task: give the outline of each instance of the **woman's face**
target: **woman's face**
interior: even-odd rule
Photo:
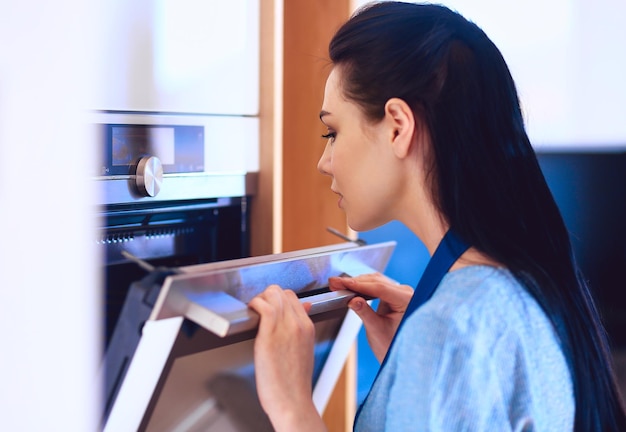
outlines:
[[[318,165],[319,172],[332,177],[331,189],[339,196],[338,206],[346,212],[348,224],[353,230],[360,231],[369,230],[395,219],[396,203],[395,192],[402,189],[395,165],[396,161],[391,148],[388,144],[391,132],[384,121],[373,124],[367,120],[356,104],[345,99],[341,90],[341,68],[334,67],[327,80],[320,118],[328,130],[326,147]]]

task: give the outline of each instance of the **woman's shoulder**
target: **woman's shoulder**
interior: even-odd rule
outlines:
[[[499,430],[505,425],[519,431],[531,420],[541,430],[571,430],[574,409],[572,387],[567,365],[551,323],[539,305],[507,269],[484,266],[470,266],[448,273],[431,299],[409,317],[401,328],[397,342],[390,355],[390,370],[383,375],[407,377],[419,370],[414,380],[394,381],[390,404],[400,404],[402,400],[410,400],[423,394],[436,396],[424,402],[423,411],[415,416],[444,421],[447,430],[453,430],[468,420],[493,427],[483,429]],[[458,416],[450,410],[450,406],[458,407]]]
[[[498,267],[483,265],[471,265],[447,273],[442,280],[436,294],[446,296],[454,295],[467,301],[483,301],[491,299],[494,294],[508,296],[514,293],[516,294],[523,289],[520,283],[512,274],[509,270],[503,267]]]
[[[469,335],[479,332],[483,335],[491,334],[495,339],[510,331],[515,334],[530,332],[532,328],[552,329],[547,317],[539,305],[508,269],[499,267],[478,265],[464,267],[446,274],[432,298],[419,309],[409,320],[420,326],[426,325],[431,329],[436,326],[442,326],[448,331],[460,335]]]
[[[428,306],[438,308],[446,307],[453,310],[455,315],[464,310],[471,312],[477,308],[483,310],[493,308],[495,312],[503,309],[514,308],[533,300],[520,283],[507,268],[478,265],[465,267],[448,273],[442,280]]]

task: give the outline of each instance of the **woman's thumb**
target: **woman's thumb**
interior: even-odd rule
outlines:
[[[365,299],[357,296],[348,303],[348,307],[354,311],[361,319],[366,327],[370,323],[377,318],[377,314],[370,306]]]

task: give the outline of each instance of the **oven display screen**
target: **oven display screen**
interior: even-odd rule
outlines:
[[[204,126],[124,125],[104,125],[104,157],[100,175],[118,175],[133,174],[140,159],[147,156],[156,156],[161,162],[165,173],[177,173],[200,172],[204,171]]]
[[[171,165],[175,163],[175,129],[171,127],[132,128],[117,126],[112,128],[112,163],[114,166],[127,165],[131,164],[143,155],[150,155],[158,157],[163,165]]]

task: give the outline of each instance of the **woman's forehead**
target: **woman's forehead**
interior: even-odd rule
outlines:
[[[333,103],[337,97],[341,94],[340,87],[340,72],[336,66],[331,71],[326,81],[324,95],[324,104],[329,103]],[[331,110],[325,110],[330,111]]]
[[[324,99],[319,117],[324,117],[336,115],[338,110],[345,108],[349,105],[358,110],[354,102],[348,99],[343,92],[343,76],[341,70],[341,68],[336,66],[332,70],[329,75],[326,82],[324,94]]]

